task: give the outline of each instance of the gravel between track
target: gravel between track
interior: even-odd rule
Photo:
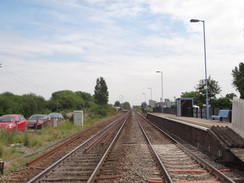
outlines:
[[[135,118],[135,114],[133,112],[132,115],[128,120],[115,145],[112,151],[112,157],[116,159],[112,167],[115,175],[122,175],[121,177],[109,181],[110,182],[122,183],[123,182],[136,182],[140,183],[140,182],[144,183],[151,179],[156,179],[158,180],[160,176],[152,170],[156,170],[157,168],[156,164],[153,159],[148,148],[147,143],[139,126]],[[102,169],[112,168],[110,163],[105,165]],[[102,181],[104,180],[97,180],[98,183],[107,181],[109,180]]]

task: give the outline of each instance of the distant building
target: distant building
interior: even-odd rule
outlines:
[[[157,102],[153,100],[149,100],[149,105],[151,108],[155,108],[157,106]]]

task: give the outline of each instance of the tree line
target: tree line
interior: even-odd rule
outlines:
[[[52,112],[60,112],[64,114],[71,111],[78,110],[83,110],[87,112],[91,115],[98,116],[105,116],[109,113],[115,111],[108,103],[108,99],[109,95],[108,88],[106,82],[102,76],[96,80],[96,83],[94,91],[94,95],[86,92],[78,91],[74,92],[70,90],[65,90],[53,92],[49,100],[45,100],[44,97],[37,95],[33,93],[21,95],[16,95],[10,92],[5,92],[0,95],[0,115],[9,114],[22,114],[27,118],[34,114],[40,113],[43,114],[48,114]]]
[[[223,97],[217,98],[217,95],[221,93],[221,88],[216,80],[214,80],[210,75],[207,80],[208,86],[208,92],[209,104],[213,107],[231,108],[232,104],[232,99],[237,96],[237,95],[233,93],[227,94]],[[206,103],[206,82],[202,82],[202,79],[195,87],[195,91],[186,92],[182,92],[181,97],[190,97],[194,98],[194,101],[195,105],[202,106]],[[237,65],[232,71],[233,80],[232,81],[232,85],[240,94],[240,98],[244,100],[244,64],[242,61],[237,68]]]

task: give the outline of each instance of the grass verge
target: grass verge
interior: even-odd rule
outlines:
[[[73,122],[69,121],[62,121],[58,122],[58,124],[57,128],[53,128],[50,126],[47,127],[39,130],[33,131],[35,130],[28,130],[25,132],[9,132],[5,130],[1,130],[0,133],[0,159],[4,161],[8,161],[16,158],[24,154],[25,154],[36,151],[36,150],[48,145],[49,144],[55,141],[66,137],[77,132],[95,125],[106,119],[107,118],[98,119],[100,118],[94,118],[90,119],[88,118],[84,121],[84,125],[82,127],[74,126]]]

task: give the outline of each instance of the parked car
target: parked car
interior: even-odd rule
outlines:
[[[27,124],[28,128],[37,128],[40,129],[49,124],[47,123],[50,123],[50,117],[49,115],[41,114],[36,114],[32,115],[27,121]],[[35,126],[36,124],[36,127]]]
[[[51,119],[57,118],[59,120],[63,120],[64,118],[62,114],[58,113],[50,113],[49,115]]]
[[[24,131],[26,129],[27,125],[27,121],[24,117],[23,115],[17,114],[10,114],[8,115],[4,115],[0,117],[0,127],[3,127],[10,131]]]

